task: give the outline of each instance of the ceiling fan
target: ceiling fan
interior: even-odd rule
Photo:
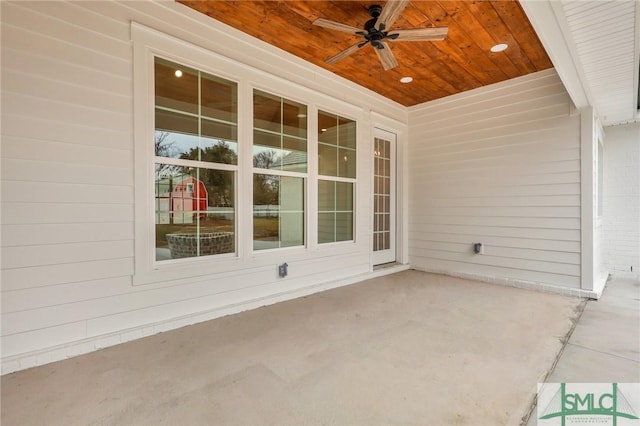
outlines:
[[[368,8],[371,19],[365,23],[364,30],[344,24],[321,18],[316,19],[312,24],[364,37],[364,40],[340,52],[325,62],[329,64],[335,63],[359,50],[368,44],[372,45],[384,69],[389,70],[399,65],[386,41],[429,41],[442,40],[447,36],[448,27],[438,27],[409,29],[389,30],[411,0],[389,0],[384,8],[379,5],[373,5]]]

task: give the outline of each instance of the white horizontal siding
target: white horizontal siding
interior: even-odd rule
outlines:
[[[42,288],[70,283],[84,283],[102,279],[127,276],[129,284],[134,270],[132,257],[75,263],[59,264],[25,268],[7,269],[2,270],[2,289],[3,293],[15,290]],[[5,300],[3,296],[3,308]]]
[[[2,247],[23,246],[54,244],[90,242],[121,240],[133,240],[133,223],[127,222],[122,223],[102,223],[98,225],[94,224],[77,223],[69,224],[36,224],[2,225]]]
[[[573,288],[580,287],[580,121],[578,116],[571,116],[571,102],[555,72],[551,70],[418,106],[410,110],[409,174],[410,178],[409,245],[410,263],[416,268],[455,274],[464,274],[499,280],[511,280]],[[473,254],[472,243],[484,243],[484,255]]]
[[[366,118],[373,110],[401,124],[407,121],[406,108],[233,30],[217,30],[210,19],[174,2],[19,2],[0,2],[2,10],[2,242],[2,355],[4,372],[35,365],[242,309],[307,293],[363,278],[370,270],[370,179],[358,180],[356,244],[320,246],[313,250],[285,250],[221,262],[215,274],[188,279],[167,273],[167,281],[141,286],[131,285],[134,272],[134,181],[133,50],[130,31],[132,21],[165,31],[176,37],[323,95],[346,101],[362,110]],[[366,156],[370,149],[367,130],[359,144],[359,175],[370,176],[371,159]],[[289,262],[289,278],[277,279],[276,264]],[[372,128],[373,122],[363,124],[363,130]]]
[[[44,203],[37,200],[31,202],[2,202],[2,224],[36,224],[57,223],[61,224],[68,223],[91,223],[98,224],[106,222],[132,222],[133,210],[133,205],[128,205],[97,203],[90,204],[72,203],[61,204],[55,203]]]
[[[626,277],[640,279],[640,127],[640,123],[615,126],[605,128],[604,147],[604,167],[602,224],[601,228],[603,259],[607,271],[616,277]]]
[[[73,243],[24,246],[3,247],[2,268],[5,269],[22,268],[36,266],[57,265],[67,263],[74,263],[98,260],[117,259],[133,256],[133,240],[124,241],[104,241],[81,243]]]
[[[16,160],[43,161],[66,164],[81,164],[87,166],[113,167],[130,170],[133,166],[133,154],[131,150],[108,147],[100,147],[92,145],[85,145],[49,140],[24,138],[12,136],[5,136],[3,140],[2,153],[3,157]]]

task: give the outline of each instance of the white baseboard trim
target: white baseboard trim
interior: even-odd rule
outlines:
[[[593,299],[597,299],[601,296],[603,287],[596,291],[564,287],[531,281],[519,280],[510,278],[498,277],[466,273],[457,272],[433,268],[411,267],[416,270],[443,275],[489,283],[530,290],[563,295],[568,296]]]
[[[84,339],[55,346],[2,358],[1,373],[2,375],[78,356],[119,344],[190,325],[293,299],[332,289],[357,283],[369,279],[391,274],[410,269],[409,265],[396,265],[342,279],[310,286],[247,301],[207,311],[195,313],[172,319]]]

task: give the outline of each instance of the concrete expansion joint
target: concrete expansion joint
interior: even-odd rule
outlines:
[[[562,345],[555,358],[551,366],[544,376],[542,383],[546,382],[555,369],[574,331],[582,316],[587,305],[591,299],[585,299],[574,309],[574,316],[570,318],[571,326],[565,336],[559,339]],[[522,417],[520,425],[522,426],[527,425],[531,416],[535,411],[537,404],[537,393],[535,394],[531,402],[529,409],[526,414]]]

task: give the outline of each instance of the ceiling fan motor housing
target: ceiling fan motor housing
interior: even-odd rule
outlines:
[[[375,25],[382,11],[382,7],[379,5],[373,5],[368,8],[368,12],[373,17],[365,23],[364,28],[367,33],[368,34],[364,34],[365,38],[370,42],[371,42],[372,46],[378,49],[382,49],[385,47],[379,42],[388,36],[386,32],[378,30]]]

